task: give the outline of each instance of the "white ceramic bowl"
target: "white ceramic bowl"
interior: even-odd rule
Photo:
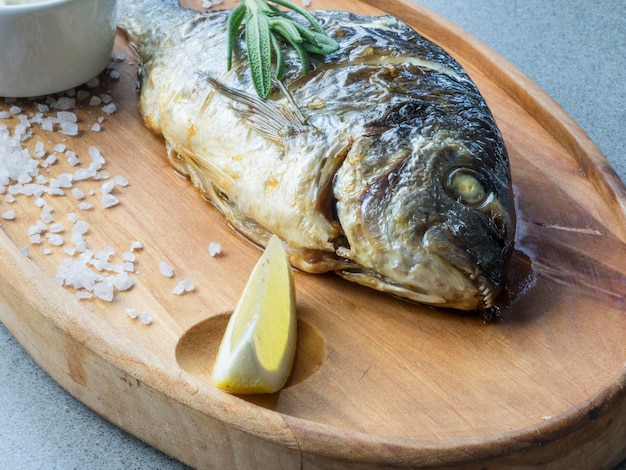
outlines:
[[[98,75],[109,63],[115,35],[116,21],[116,0],[0,0],[0,97],[26,97],[43,95],[58,92],[80,85]]]

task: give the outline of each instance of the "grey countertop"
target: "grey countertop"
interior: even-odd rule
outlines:
[[[626,154],[624,150],[626,130],[626,2],[619,0],[592,2],[583,0],[422,0],[422,4],[441,14],[487,44],[516,66],[555,99],[588,134],[616,170],[622,181],[626,181]],[[0,468],[5,469],[166,469],[186,468],[180,464],[107,422],[69,395],[39,368],[0,323]],[[626,470],[626,463],[619,468]]]

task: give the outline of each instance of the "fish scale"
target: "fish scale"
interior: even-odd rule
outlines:
[[[165,138],[170,160],[224,215],[231,226],[262,247],[274,233],[283,241],[291,264],[303,270],[316,273],[334,271],[349,280],[417,302],[463,310],[490,309],[503,286],[516,226],[507,152],[495,120],[475,84],[456,61],[443,50],[391,16],[363,16],[337,11],[313,11],[321,26],[341,45],[337,53],[312,57],[310,73],[301,75],[297,54],[285,48],[286,74],[265,101],[255,96],[242,41],[237,42],[231,71],[226,71],[227,11],[201,13],[179,7],[175,1],[143,0],[119,0],[119,18],[142,62],[142,82],[139,105],[147,126]]]

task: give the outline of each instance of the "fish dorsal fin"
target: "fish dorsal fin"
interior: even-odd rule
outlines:
[[[290,106],[284,106],[270,100],[264,100],[258,97],[230,87],[224,84],[205,73],[201,73],[202,77],[208,81],[218,92],[237,103],[243,106],[243,108],[236,108],[237,113],[246,119],[251,127],[270,141],[277,143],[283,143],[283,136],[286,129],[303,128],[307,126],[306,120],[295,104],[292,96],[283,84],[278,82],[281,90],[286,96]]]

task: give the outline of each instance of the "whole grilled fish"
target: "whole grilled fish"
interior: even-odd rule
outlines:
[[[337,53],[313,59],[309,74],[300,76],[295,52],[285,51],[287,66],[282,85],[265,101],[256,97],[244,53],[237,54],[230,72],[226,68],[228,11],[201,13],[179,7],[173,0],[119,0],[120,23],[143,62],[140,108],[148,127],[165,137],[171,162],[223,213],[233,227],[254,242],[263,246],[273,232],[284,241],[291,264],[307,272],[335,271],[349,280],[422,303],[466,310],[489,309],[500,291],[513,241],[515,221],[508,157],[499,130],[479,91],[458,63],[445,52],[391,16],[360,16],[344,12],[313,12],[316,18],[341,47]],[[237,48],[246,48],[242,39]]]

